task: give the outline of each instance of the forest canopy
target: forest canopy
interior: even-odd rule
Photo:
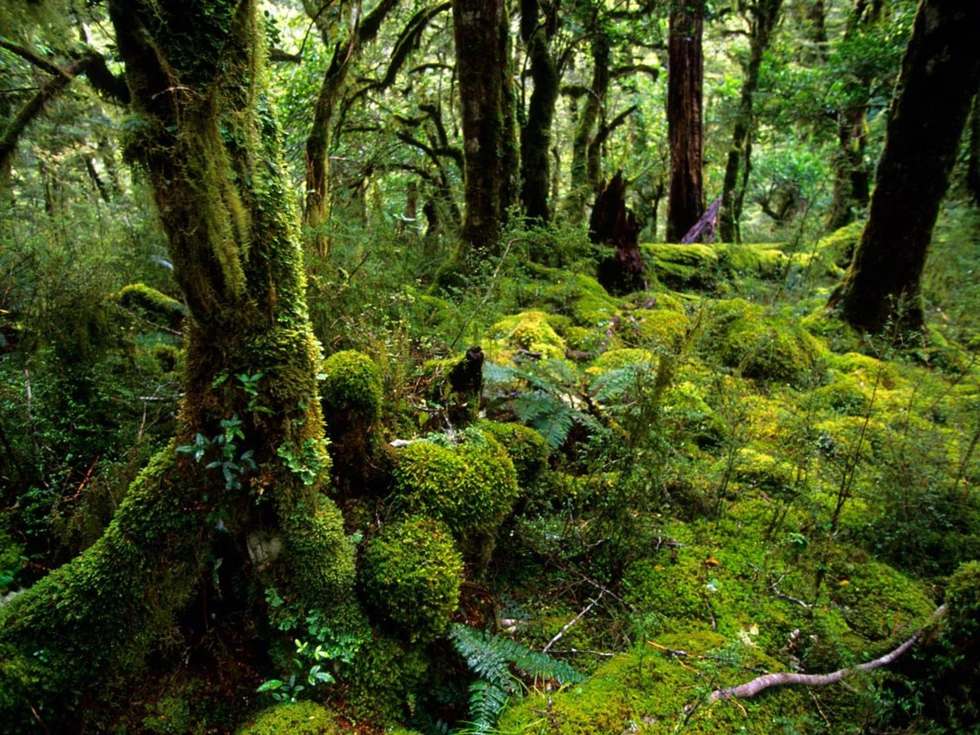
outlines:
[[[0,721],[4,732],[295,733],[973,733],[980,724],[980,457],[980,44],[980,4],[970,0],[12,0],[0,6]]]

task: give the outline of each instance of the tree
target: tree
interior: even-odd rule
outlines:
[[[976,42],[976,28],[980,27],[980,5],[972,0],[921,0],[889,116],[884,150],[878,167],[869,216],[846,276],[830,298],[829,306],[839,308],[842,318],[856,328],[867,332],[881,332],[892,322],[905,329],[920,329],[923,323],[920,282],[929,243],[980,73],[980,47]]]
[[[293,197],[282,173],[278,128],[265,83],[262,24],[258,22],[254,0],[208,0],[191,4],[175,0],[110,0],[108,6],[135,113],[127,154],[144,169],[169,239],[170,258],[190,312],[184,392],[175,440],[150,463],[132,487],[104,535],[77,558],[47,576],[0,611],[0,718],[11,731],[28,728],[36,719],[49,730],[63,731],[81,701],[105,676],[137,671],[157,635],[183,613],[195,592],[241,607],[272,585],[286,599],[325,610],[337,609],[353,580],[353,557],[343,534],[339,510],[321,493],[328,465],[317,385],[319,347],[310,331]]]
[[[465,175],[463,240],[473,248],[493,253],[497,248],[497,241],[509,207],[516,201],[518,166],[514,99],[509,56],[509,29],[506,3],[502,0],[453,0],[454,28],[464,144]]]
[[[753,125],[753,100],[758,86],[763,58],[769,46],[780,15],[782,0],[759,0],[745,9],[749,16],[749,36],[750,50],[731,142],[727,157],[719,222],[721,240],[730,242],[740,240],[738,224],[741,214],[749,174],[751,170],[751,133]]]
[[[705,8],[704,0],[672,0],[668,46],[668,81],[667,112],[671,165],[666,238],[667,242],[678,242],[699,219],[703,211],[703,142],[702,103],[703,65],[702,39]]]

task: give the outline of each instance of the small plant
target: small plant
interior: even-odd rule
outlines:
[[[284,702],[295,703],[299,694],[306,689],[303,678],[311,688],[320,683],[329,684],[335,681],[334,677],[328,672],[323,670],[323,666],[330,658],[330,654],[321,643],[312,648],[308,642],[297,639],[294,642],[296,646],[295,656],[293,660],[296,670],[287,680],[273,679],[267,680],[257,688],[256,693],[269,692],[276,702]]]
[[[197,432],[194,444],[177,446],[177,451],[181,453],[192,454],[195,461],[200,462],[209,455],[217,454],[219,456],[207,464],[204,469],[220,469],[227,489],[237,489],[241,487],[240,477],[248,470],[253,470],[257,467],[253,459],[253,449],[238,453],[238,442],[245,438],[242,420],[236,412],[231,418],[220,420],[221,433],[210,439]]]

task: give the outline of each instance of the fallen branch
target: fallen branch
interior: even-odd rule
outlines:
[[[554,643],[560,640],[567,631],[569,629],[586,615],[599,601],[606,592],[604,588],[595,599],[590,602],[590,604],[564,626],[542,649],[542,653],[547,653]]]
[[[741,685],[714,691],[708,698],[709,702],[734,697],[745,698],[754,696],[768,688],[787,685],[801,685],[811,687],[833,684],[860,671],[869,671],[894,662],[912,647],[919,639],[926,628],[945,613],[945,605],[941,605],[933,614],[927,623],[897,648],[877,659],[852,667],[838,670],[828,674],[810,674],[784,673],[766,674]]]

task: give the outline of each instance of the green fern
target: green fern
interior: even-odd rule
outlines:
[[[454,625],[449,636],[457,651],[466,661],[468,666],[479,678],[470,687],[469,718],[468,727],[461,732],[470,735],[485,735],[491,732],[499,714],[511,695],[520,691],[520,681],[512,672],[512,668],[522,675],[540,680],[557,680],[561,685],[584,682],[585,677],[568,664],[540,652],[533,651],[513,640],[459,625]]]

